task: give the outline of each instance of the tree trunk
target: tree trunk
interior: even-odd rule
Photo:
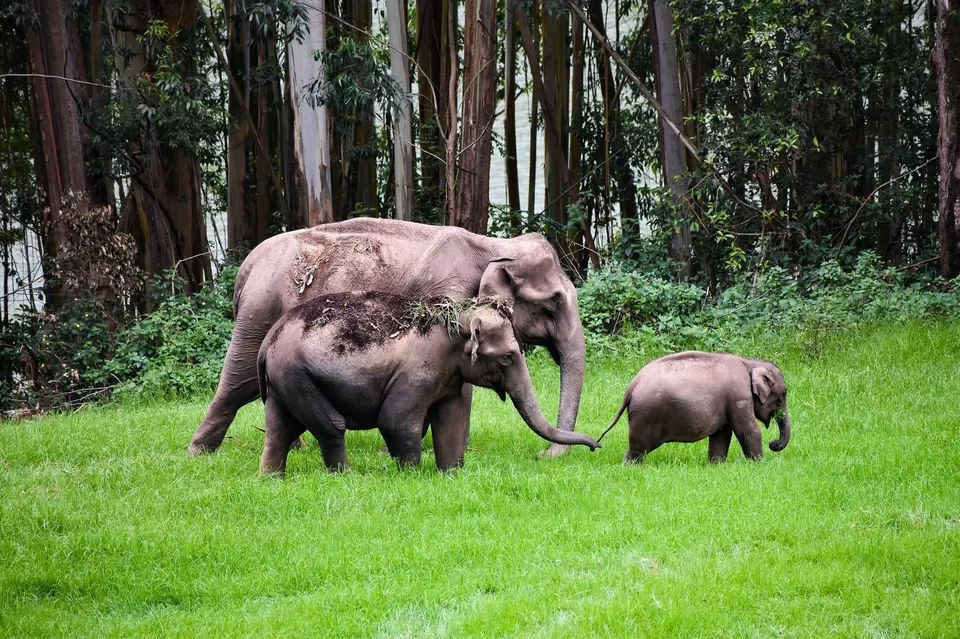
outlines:
[[[631,155],[621,134],[619,95],[612,70],[610,58],[599,39],[594,38],[595,48],[602,75],[600,88],[604,105],[606,177],[608,185],[611,175],[616,182],[617,188],[617,199],[620,209],[621,220],[632,220],[635,224],[638,219],[637,192],[633,173],[630,167]],[[589,0],[587,8],[589,12],[589,20],[600,32],[603,38],[606,38],[604,19],[600,0]]]
[[[569,13],[558,17],[551,16],[548,5],[544,4],[541,16],[543,32],[543,75],[546,103],[543,108],[552,112],[554,130],[551,134],[557,138],[563,157],[559,159],[554,153],[547,153],[545,157],[546,190],[545,199],[546,214],[559,228],[567,225],[567,209],[570,199],[561,177],[560,160],[567,162],[569,123],[569,57],[568,53],[569,25]],[[569,242],[564,231],[553,231],[550,237],[562,259],[569,254]]]
[[[176,268],[176,274],[184,280],[184,293],[195,292],[202,282],[213,277],[202,207],[200,168],[197,159],[186,154],[182,149],[167,147],[159,142],[157,129],[151,123],[139,140],[132,141],[131,157],[139,164],[131,181],[130,193],[132,212],[132,233],[137,240],[144,258],[143,266],[149,275],[159,276],[169,269]],[[145,24],[152,20],[164,19],[171,34],[194,30],[198,24],[195,4],[190,0],[169,0],[157,4],[141,0],[130,5],[140,23]],[[138,78],[154,72],[156,66],[136,34],[124,34],[125,50],[131,52],[123,73],[124,84],[131,89],[135,89]],[[179,39],[170,43],[177,64],[188,65],[192,62],[181,57]],[[184,69],[186,75],[192,73],[192,69]]]
[[[569,140],[569,163],[571,184],[576,186],[578,193],[582,175],[582,144],[581,133],[583,122],[583,82],[585,57],[584,52],[584,30],[583,23],[577,18],[573,16],[572,61],[572,80],[571,89],[572,93],[571,120],[573,124],[570,131]],[[576,266],[581,277],[585,275],[588,264],[587,256],[583,248],[583,239],[578,231],[573,251]],[[588,211],[582,209],[580,213],[583,224],[588,227],[590,220]]]
[[[940,171],[939,194],[939,227],[941,276],[946,279],[952,279],[960,275],[960,138],[960,46],[960,16],[950,0],[937,0],[938,7],[933,54],[933,60],[937,78],[939,129],[938,142],[938,155]]]
[[[504,71],[505,130],[504,135],[506,158],[506,172],[508,205],[511,213],[511,229],[515,232],[519,231],[520,204],[516,126],[516,33],[515,20],[513,16],[513,3],[518,0],[506,0],[505,20]]]
[[[579,198],[578,185],[572,181],[562,145],[556,132],[559,129],[553,111],[548,104],[546,91],[532,38],[522,9],[515,5],[514,14],[518,24],[521,41],[531,69],[535,98],[543,110],[547,151],[555,166],[563,191],[569,194],[570,201],[576,203]],[[589,228],[581,222],[579,229],[583,235],[584,243],[594,267],[599,268],[599,257]],[[565,253],[561,253],[561,261],[566,260],[564,265],[568,268],[573,268]]]
[[[682,127],[682,109],[680,81],[676,42],[673,33],[673,10],[665,0],[650,0],[649,5],[651,14],[650,29],[653,46],[657,97],[667,116],[677,127]],[[676,205],[684,207],[680,200],[686,190],[686,180],[681,177],[687,170],[686,151],[677,136],[666,127],[661,118],[659,122],[661,149],[661,166],[664,183],[678,200]],[[685,219],[671,236],[669,250],[671,258],[679,264],[677,274],[680,279],[687,279],[692,273],[692,247],[690,228]]]
[[[418,222],[439,223],[444,220],[443,167],[444,146],[438,118],[446,118],[446,99],[447,89],[443,73],[448,31],[444,19],[444,0],[417,0],[416,6],[417,34],[416,56],[419,75],[419,110],[420,182],[415,205]]]
[[[58,222],[65,195],[70,192],[87,192],[91,206],[107,205],[106,193],[85,170],[91,157],[91,145],[88,133],[82,121],[81,106],[87,97],[87,86],[41,75],[63,76],[83,82],[89,80],[83,63],[81,39],[77,23],[65,15],[70,3],[63,0],[28,0],[28,6],[38,17],[38,26],[27,30],[27,45],[32,73],[39,74],[32,78],[31,118],[41,143],[33,149],[44,202],[44,270],[49,270],[50,261],[69,245],[70,237]],[[69,295],[69,291],[57,292],[48,281],[46,302],[52,308],[59,306],[61,295]]]
[[[528,220],[540,212],[535,210],[536,206],[537,178],[539,173],[538,166],[538,112],[539,102],[534,98],[531,102],[530,117],[528,181],[527,208]],[[540,14],[538,0],[532,0],[530,13],[531,17],[530,29],[532,33],[533,49],[533,57],[539,56],[540,46]]]
[[[496,0],[465,0],[463,117],[461,143],[460,180],[457,207],[457,225],[476,233],[487,234],[489,198],[489,178],[492,144],[492,127],[496,108],[497,70],[496,57],[497,41]]]
[[[394,178],[396,218],[400,220],[412,221],[413,166],[412,128],[411,106],[404,98],[397,115],[396,127],[394,133]],[[410,93],[407,47],[407,24],[404,0],[387,0],[388,26],[390,44],[391,70],[405,96]]]
[[[883,75],[881,83],[881,116],[879,126],[878,146],[881,151],[878,166],[878,184],[884,184],[900,173],[900,165],[898,156],[899,146],[899,126],[901,85],[900,78],[901,71],[896,59],[897,54],[901,49],[902,36],[901,29],[903,18],[903,0],[892,0],[890,22],[887,26],[887,39],[888,58],[883,65]],[[884,210],[888,213],[883,219],[878,221],[875,239],[875,248],[881,256],[887,255],[894,240],[895,218],[900,215],[899,206],[888,205]],[[898,183],[894,182],[886,186],[880,194],[880,199],[891,203],[897,200]]]
[[[314,59],[313,51],[324,51],[326,47],[326,17],[324,11],[308,8],[309,29],[301,43],[294,38],[287,46],[289,105],[292,117],[291,148],[293,155],[292,211],[299,224],[296,228],[334,222],[331,180],[331,150],[328,108],[319,104],[315,110],[305,99],[305,87],[322,69]]]
[[[348,182],[351,194],[342,196],[342,207],[338,216],[338,220],[346,219],[351,212],[359,208],[367,215],[376,215],[380,209],[377,191],[377,154],[364,152],[354,161],[355,173]],[[368,34],[372,29],[372,0],[353,0],[353,12],[346,20],[357,28],[350,31],[349,37],[354,37],[358,42],[365,43],[369,40]],[[357,120],[352,148],[356,149],[378,144],[375,138],[374,119],[374,107],[372,106],[356,113]],[[403,51],[406,52],[406,17],[404,0],[388,0],[388,6],[398,1],[401,3],[401,13],[403,20]],[[403,74],[406,80],[399,76],[395,79],[409,90],[409,74]],[[391,48],[391,60],[395,54],[395,50]],[[394,46],[392,34],[389,43]]]
[[[457,0],[444,0],[444,21],[447,26],[445,73],[447,95],[446,100],[447,107],[445,139],[445,183],[446,191],[445,195],[448,225],[456,225],[457,219],[456,179],[458,170],[456,148],[457,150],[457,83],[459,68],[459,63],[457,51],[457,26],[458,22],[457,9],[458,5]]]
[[[227,168],[227,210],[228,250],[239,252],[238,257],[253,249],[260,241],[257,230],[257,203],[254,186],[256,167],[250,164],[255,161],[253,133],[244,113],[252,112],[251,103],[250,24],[242,12],[241,4],[236,0],[229,0],[224,4],[227,11],[227,57],[232,75],[239,83],[242,93],[230,92],[228,102],[229,124]]]

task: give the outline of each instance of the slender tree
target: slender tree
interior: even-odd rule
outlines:
[[[412,221],[413,174],[412,116],[410,103],[404,98],[399,105],[393,138],[394,144],[394,181],[396,216],[400,220]],[[387,0],[387,11],[390,46],[391,72],[397,81],[404,96],[410,93],[409,66],[407,50],[407,24],[404,0]]]
[[[324,12],[313,7],[307,7],[307,28],[302,38],[291,37],[287,47],[289,105],[292,123],[291,143],[293,158],[292,169],[293,177],[291,214],[296,221],[288,225],[292,228],[300,228],[334,221],[331,173],[331,138],[328,108],[322,104],[311,105],[306,98],[306,88],[309,82],[325,70],[314,60],[314,51],[322,53],[326,48],[326,16]]]
[[[505,106],[504,137],[506,156],[506,174],[508,205],[510,209],[512,222],[515,227],[521,210],[519,186],[516,118],[516,28],[513,16],[513,5],[516,0],[506,0],[505,20],[504,29],[505,33],[504,54],[504,98]]]
[[[567,207],[571,200],[568,186],[564,185],[561,165],[568,164],[566,155],[569,151],[569,95],[570,73],[569,56],[570,14],[552,15],[549,6],[544,2],[541,16],[542,38],[543,78],[546,102],[540,106],[544,109],[545,126],[549,126],[546,119],[549,110],[554,130],[546,134],[557,139],[561,153],[557,154],[548,152],[545,156],[545,171],[546,183],[545,204],[546,214],[555,224],[556,230],[551,233],[551,240],[565,259],[569,253],[568,239],[565,231],[559,231],[567,225]]]
[[[673,11],[666,0],[649,0],[651,40],[653,44],[655,76],[657,96],[667,118],[677,126],[682,126],[682,107],[679,68],[676,43],[673,31],[674,20]],[[668,129],[661,119],[659,123],[660,132],[661,170],[663,182],[676,199],[676,205],[682,209],[682,199],[686,190],[686,180],[682,177],[687,171],[686,151],[677,136]],[[692,252],[690,228],[686,220],[681,220],[678,229],[672,233],[669,246],[671,258],[679,264],[678,277],[687,278],[692,272]]]
[[[960,14],[950,0],[937,0],[938,5],[933,56],[937,79],[939,128],[938,145],[938,154],[940,170],[939,200],[940,267],[942,278],[951,279],[960,275]]]
[[[497,43],[496,0],[465,0],[463,118],[461,136],[460,182],[457,197],[457,225],[477,233],[485,234],[487,230],[489,199],[489,177],[492,147],[492,136],[497,94],[497,70],[496,57]]]

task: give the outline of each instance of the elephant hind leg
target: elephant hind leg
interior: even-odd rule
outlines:
[[[302,422],[319,443],[322,455],[327,469],[332,472],[347,470],[350,466],[346,453],[345,444],[346,421],[342,414],[336,409],[320,389],[311,385],[299,389],[294,409]]]
[[[708,460],[713,463],[719,463],[724,462],[727,458],[733,432],[731,426],[725,426],[709,437]]]
[[[302,424],[272,395],[268,395],[265,404],[265,441],[260,463],[260,474],[276,473],[282,476],[285,472],[287,457],[291,446],[304,431]]]
[[[655,435],[645,426],[635,425],[635,422],[631,422],[628,445],[628,449],[623,458],[623,464],[642,463],[646,456],[661,445],[663,441]]]

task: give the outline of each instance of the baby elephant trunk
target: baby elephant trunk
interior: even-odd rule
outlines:
[[[769,446],[772,451],[777,452],[781,451],[786,447],[789,442],[791,434],[791,421],[788,411],[784,410],[783,415],[776,420],[779,427],[780,435],[779,439],[770,442]]]
[[[544,439],[553,443],[568,445],[586,445],[593,451],[600,445],[592,438],[582,433],[560,430],[551,425],[543,415],[536,398],[525,362],[522,357],[513,367],[513,373],[511,382],[506,389],[515,407],[527,425],[537,434]]]

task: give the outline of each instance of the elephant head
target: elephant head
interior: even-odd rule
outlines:
[[[751,387],[756,418],[768,427],[771,419],[775,414],[780,431],[780,438],[769,443],[769,448],[775,452],[783,450],[789,442],[791,431],[791,425],[789,413],[787,409],[787,390],[783,374],[777,366],[770,362],[762,360],[744,360],[750,375]]]
[[[502,312],[489,307],[480,307],[471,313],[467,312],[462,315],[460,321],[460,333],[465,342],[460,365],[461,374],[466,382],[495,390],[503,401],[509,395],[515,407],[528,426],[541,437],[556,444],[566,445],[583,444],[593,450],[598,447],[597,442],[585,434],[558,429],[552,426],[543,415],[539,407],[523,354],[515,335],[515,328]]]
[[[505,297],[513,307],[513,323],[518,339],[525,343],[545,346],[561,368],[558,425],[561,430],[573,430],[576,423],[584,376],[585,358],[585,337],[579,314],[576,289],[563,271],[555,251],[541,235],[531,234],[509,240],[503,255],[490,261],[481,279],[479,290],[480,295]]]

